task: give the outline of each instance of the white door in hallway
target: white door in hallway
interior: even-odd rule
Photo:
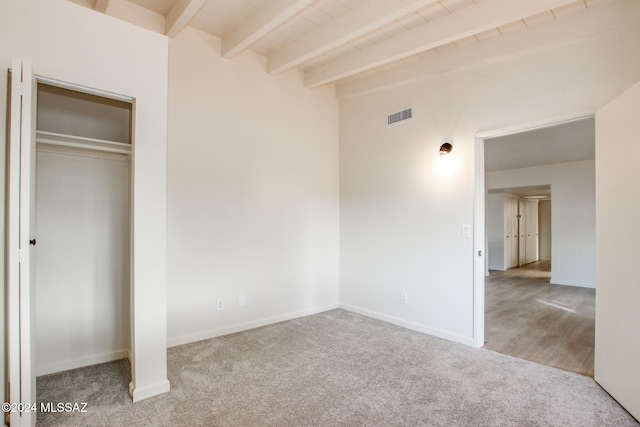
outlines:
[[[526,264],[538,261],[539,259],[539,252],[538,211],[538,200],[528,200],[525,202],[526,210],[526,225],[525,230],[526,234],[525,245],[525,262]]]
[[[526,220],[527,216],[526,209],[526,201],[522,199],[518,199],[518,267],[527,264],[526,257]]]
[[[518,199],[518,230],[519,228],[518,238],[519,242],[518,247],[519,256],[518,257],[518,262],[520,266],[534,262],[539,260],[538,217],[538,200]]]
[[[636,264],[640,251],[637,243],[640,238],[640,229],[633,226],[640,215],[640,199],[628,195],[640,193],[640,174],[638,166],[640,153],[640,82],[631,88],[596,113],[596,312],[594,379],[637,419],[640,420],[640,271]]]
[[[504,201],[504,213],[505,235],[504,246],[505,244],[505,269],[513,268],[518,266],[518,201],[516,198],[505,196]]]

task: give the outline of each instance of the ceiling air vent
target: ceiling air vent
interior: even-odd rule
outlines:
[[[412,109],[413,108],[409,108],[404,110],[387,115],[387,126],[395,125],[404,121],[410,120],[413,118]]]

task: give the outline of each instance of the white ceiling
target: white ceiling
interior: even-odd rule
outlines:
[[[550,127],[493,138],[485,140],[485,168],[486,172],[514,169],[583,160],[595,159],[595,119],[591,117]]]
[[[592,117],[543,128],[485,140],[485,171],[489,172],[514,169],[584,160],[595,159],[595,119]],[[508,193],[524,197],[530,197],[550,200],[551,196],[551,189],[550,185],[538,186],[506,188],[489,190],[489,193]]]
[[[468,57],[468,50],[499,39],[522,38],[522,34],[536,35],[533,45],[513,42],[507,53],[549,45],[586,37],[623,26],[628,15],[640,15],[637,0],[69,0],[74,2],[165,34],[174,38],[188,25],[222,39],[222,52],[212,52],[230,59],[248,49],[267,58],[266,72],[276,74],[296,68],[305,74],[304,85],[311,88],[331,83],[345,83],[388,70],[413,64],[437,62],[441,54],[462,51]],[[474,56],[473,61],[478,62],[498,53],[486,48],[489,53]],[[550,29],[562,24],[563,32]],[[546,37],[550,32],[555,35],[551,41]]]

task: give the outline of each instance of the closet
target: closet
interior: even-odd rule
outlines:
[[[132,107],[132,103],[38,82],[37,89],[36,159],[36,201],[35,205],[37,248],[35,264],[34,290],[36,375],[41,375],[128,357],[130,349],[130,269]]]
[[[538,200],[523,199],[515,195],[504,193],[488,194],[487,203],[487,233],[488,237],[489,269],[498,270],[505,270],[534,262],[539,260],[538,202]]]

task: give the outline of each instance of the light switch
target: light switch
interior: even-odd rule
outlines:
[[[471,226],[468,224],[463,224],[462,227],[462,237],[465,238],[470,238],[471,236]]]

